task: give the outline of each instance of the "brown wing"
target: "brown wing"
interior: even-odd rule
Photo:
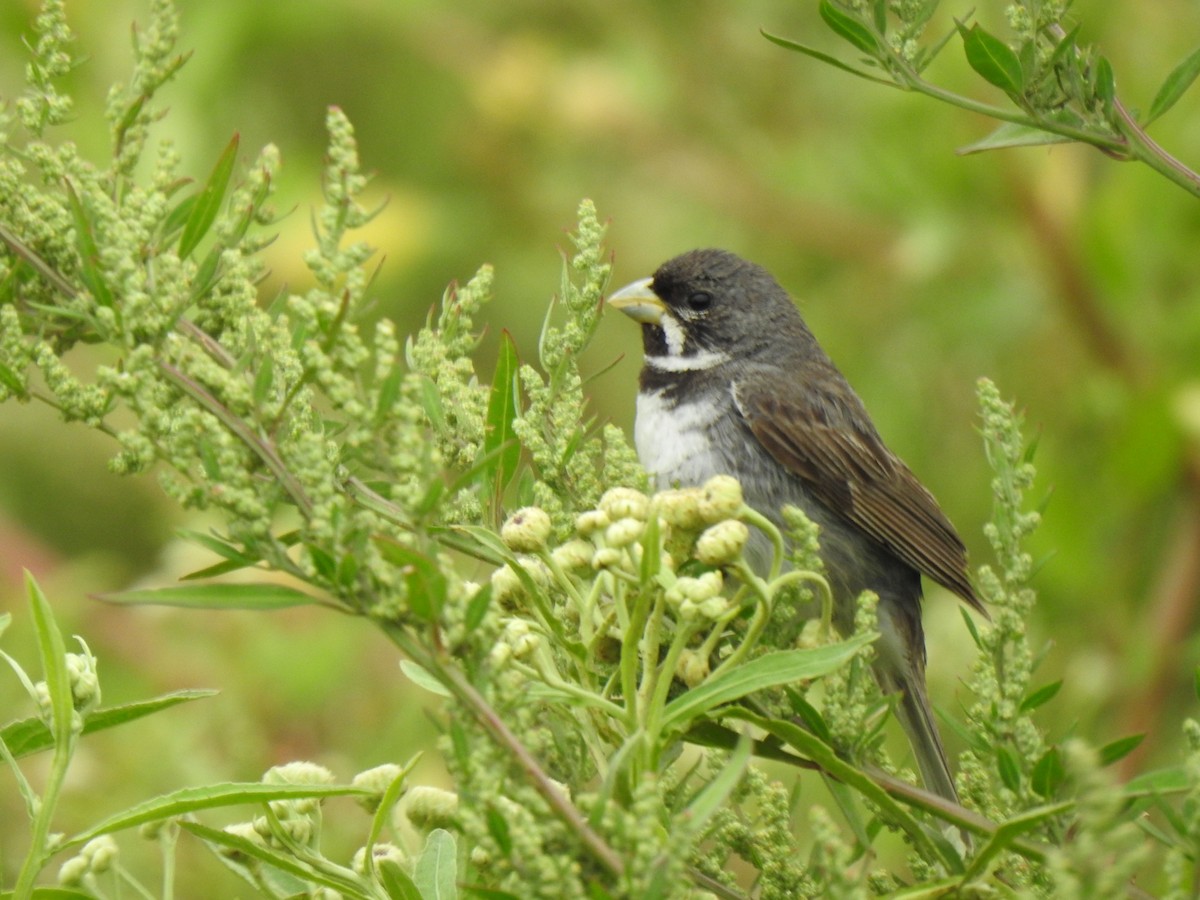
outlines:
[[[834,400],[829,392],[809,390],[783,399],[752,378],[735,385],[734,396],[740,411],[756,438],[778,462],[803,480],[813,496],[871,536],[907,564],[954,592],[979,612],[987,613],[969,581],[965,546],[931,494],[904,464],[883,444],[860,405]]]

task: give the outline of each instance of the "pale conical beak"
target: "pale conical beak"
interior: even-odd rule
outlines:
[[[651,290],[652,278],[644,278],[625,286],[608,297],[607,305],[619,310],[639,323],[656,325],[661,323],[666,308],[664,302]]]

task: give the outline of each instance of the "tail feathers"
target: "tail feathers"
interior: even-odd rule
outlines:
[[[896,687],[902,692],[896,710],[897,716],[912,746],[923,781],[927,789],[957,804],[959,800],[953,778],[921,677],[901,677]]]

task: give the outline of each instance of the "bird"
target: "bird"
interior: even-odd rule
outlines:
[[[819,344],[786,290],[762,267],[723,249],[697,249],[669,259],[648,278],[639,279],[609,296],[606,303],[641,324],[644,357],[636,405],[634,440],[639,459],[658,489],[698,486],[715,475],[732,475],[740,481],[746,503],[781,526],[783,505],[798,505],[819,527],[819,551],[834,597],[834,624],[843,635],[852,632],[857,597],[866,589],[878,594],[878,632],[872,670],[885,695],[898,694],[895,712],[909,740],[925,787],[955,804],[959,797],[926,691],[926,653],[921,615],[923,575],[945,587],[986,618],[987,611],[969,579],[966,546],[930,491],[883,441],[858,395]]]

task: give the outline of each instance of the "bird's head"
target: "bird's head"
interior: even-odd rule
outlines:
[[[732,359],[749,360],[785,341],[793,341],[808,333],[798,312],[786,292],[765,269],[724,250],[699,249],[678,256],[661,265],[652,277],[629,284],[609,297],[607,303],[642,324],[646,362],[648,366],[678,371],[707,369]]]

